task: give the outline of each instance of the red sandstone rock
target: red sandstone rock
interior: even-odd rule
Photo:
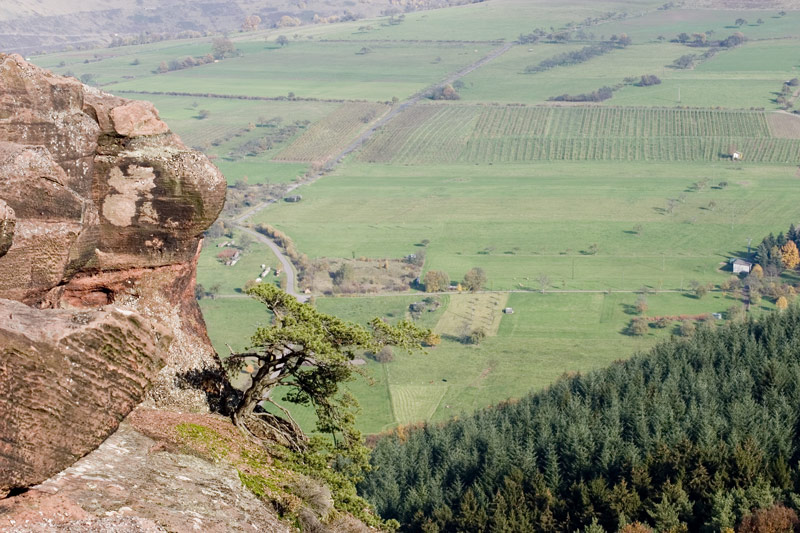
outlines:
[[[93,449],[117,428],[119,423],[143,398],[147,386],[162,366],[170,338],[167,329],[127,309],[110,307],[97,310],[38,310],[14,301],[0,299],[0,437],[0,491],[30,485],[52,475]]]
[[[15,214],[12,208],[6,204],[3,200],[0,200],[0,257],[6,254],[13,241],[14,230],[16,221]]]
[[[134,137],[166,133],[169,129],[167,125],[161,121],[153,105],[148,102],[142,102],[132,102],[113,108],[110,114],[116,133],[123,136]]]
[[[43,532],[152,531],[119,529],[117,522],[114,529],[101,529],[104,521],[123,518],[143,520],[159,527],[158,531],[217,533],[251,532],[286,533],[290,530],[268,506],[243,487],[236,469],[225,461],[211,462],[194,455],[185,454],[174,447],[160,447],[158,442],[138,431],[128,420],[96,450],[62,472],[27,493],[0,501],[0,532],[27,533],[28,529],[13,529],[28,521],[35,526],[30,531]],[[44,528],[42,522],[53,524],[52,528]],[[42,514],[37,521],[36,514],[41,510]]]
[[[205,391],[191,387],[209,380],[204,377],[220,370],[194,296],[195,268],[203,231],[215,220],[225,200],[225,179],[206,157],[185,147],[160,119],[152,104],[118,98],[30,65],[19,56],[0,54],[0,299],[14,300],[29,306],[0,301],[0,492],[45,480],[100,444],[154,382],[150,395],[161,405],[179,405],[187,410],[207,408]],[[65,307],[86,310],[91,321],[73,332],[70,320],[85,315]],[[26,317],[24,327],[3,317],[7,314]],[[168,346],[153,324],[168,331],[172,341]],[[130,314],[124,318],[112,306]]]

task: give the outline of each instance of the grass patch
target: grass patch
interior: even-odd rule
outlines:
[[[430,420],[438,407],[448,388],[446,384],[433,384],[431,385],[396,385],[390,387],[393,410],[396,424],[402,425],[424,420]]]
[[[502,293],[481,293],[479,294],[454,294],[449,297],[450,301],[443,315],[436,326],[435,332],[444,337],[449,337],[453,339],[459,339],[468,337],[470,332],[481,329],[487,336],[496,336],[500,323],[503,309],[508,299],[508,294]]]
[[[258,278],[263,271],[261,264],[266,265],[270,270],[267,276],[263,281],[279,284],[284,275],[273,276],[277,269],[281,267],[277,258],[268,246],[246,235],[249,242],[242,252],[240,258],[235,265],[227,266],[218,259],[216,255],[229,247],[222,248],[217,246],[222,243],[232,241],[227,237],[206,240],[198,264],[197,282],[202,285],[205,290],[209,290],[213,287],[218,286],[218,296],[244,296],[242,288],[246,282]],[[239,231],[233,231],[233,240],[238,245],[244,245],[243,233]]]

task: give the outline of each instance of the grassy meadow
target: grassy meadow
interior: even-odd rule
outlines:
[[[374,382],[371,386],[362,377],[350,386],[362,405],[361,430],[370,433],[386,430],[394,425],[426,420],[439,421],[514,397],[521,397],[532,389],[544,387],[564,373],[583,372],[606,365],[652,346],[656,341],[674,333],[679,322],[674,320],[665,330],[652,328],[646,336],[638,338],[623,334],[633,316],[632,310],[638,295],[615,293],[513,293],[503,296],[515,312],[509,315],[498,314],[499,331],[476,346],[466,345],[445,337],[442,344],[423,353],[395,352],[395,360],[382,365],[371,361],[364,368]],[[319,298],[316,305],[322,310],[346,316],[352,320],[364,322],[373,316],[401,317],[411,300],[398,296],[354,298]],[[723,312],[737,301],[714,292],[700,300],[684,294],[667,293],[648,296],[648,316],[669,316]],[[426,325],[438,317],[438,324],[448,321],[448,311],[458,298],[469,298],[469,295],[451,295],[447,305],[433,313],[423,313]],[[772,306],[765,302],[762,308],[751,312],[764,312]]]
[[[339,99],[379,101],[388,101],[395,97],[406,98],[452,72],[476,60],[491,50],[492,45],[435,44],[381,43],[369,44],[367,53],[362,53],[365,46],[359,43],[323,43],[298,41],[281,48],[262,42],[236,42],[243,55],[202,66],[162,74],[145,76],[114,84],[114,90],[172,91],[223,94],[263,97],[281,97],[293,93],[298,98]]]
[[[226,266],[216,257],[220,252],[229,248],[217,246],[233,240],[227,237],[207,238],[204,242],[204,246],[198,262],[198,269],[197,282],[207,290],[216,286],[220,297],[243,296],[242,287],[247,281],[256,279],[262,271],[262,263],[271,270],[265,281],[280,283],[282,276],[274,276],[275,271],[281,268],[280,263],[268,246],[253,239],[239,231],[233,231],[234,242],[243,249],[239,259],[235,265]]]
[[[638,78],[646,74],[656,74],[663,82],[657,86],[641,87],[627,84],[602,105],[625,106],[674,106],[778,109],[774,98],[784,80],[798,76],[800,65],[796,52],[800,39],[788,38],[774,41],[753,41],[735,49],[723,50],[691,69],[676,69],[671,65],[679,57],[690,54],[701,55],[705,49],[668,42],[660,43],[635,41],[632,45],[576,65],[556,67],[546,71],[531,74],[525,73],[525,68],[562,52],[572,51],[579,47],[575,45],[541,44],[517,46],[498,60],[464,77],[465,88],[461,91],[462,99],[470,101],[538,104],[565,93],[572,94],[589,93],[604,86],[614,87],[628,77]]]
[[[578,23],[587,18],[601,17],[609,13],[624,13],[637,14],[654,10],[664,2],[649,0],[604,0],[597,2],[547,0],[502,0],[477,3],[445,9],[406,13],[403,22],[391,24],[388,17],[338,25],[314,26],[296,31],[302,37],[356,40],[386,40],[399,41],[432,40],[489,41],[501,39],[510,41],[517,38],[520,33],[527,33],[536,27],[548,28],[553,27],[559,28],[569,23]],[[286,34],[291,32],[276,30],[274,34]]]
[[[686,289],[690,280],[720,282],[730,274],[719,271],[720,263],[746,249],[748,238],[757,239],[800,218],[800,209],[794,199],[798,180],[795,167],[730,164],[576,162],[551,162],[520,165],[468,165],[406,166],[350,164],[305,189],[303,203],[278,205],[257,215],[253,222],[267,222],[292,235],[299,248],[311,256],[401,257],[420,249],[419,242],[429,239],[425,269],[445,270],[452,279],[459,279],[474,265],[486,269],[491,290],[539,289],[536,280],[541,273],[549,276],[556,288],[578,290],[634,290],[644,285],[659,289]],[[693,183],[709,180],[704,190],[691,192]],[[589,254],[591,244],[597,244],[597,253]],[[718,189],[723,180],[729,185]]]

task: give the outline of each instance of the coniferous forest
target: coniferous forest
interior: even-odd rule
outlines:
[[[793,307],[762,319],[700,329],[693,338],[668,340],[645,354],[586,375],[566,376],[542,392],[439,425],[399,430],[377,442],[372,458],[373,468],[360,488],[383,517],[400,520],[404,531],[524,532],[587,531],[726,531],[796,531],[800,506],[800,459],[798,425],[800,410],[800,309]]]

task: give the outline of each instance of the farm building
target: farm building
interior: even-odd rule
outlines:
[[[741,161],[742,159],[742,153],[737,151],[733,151],[731,155],[731,159],[734,161]]]
[[[507,307],[503,309],[503,313],[506,314],[513,314],[514,312],[513,308],[509,307]]]
[[[232,248],[226,248],[226,249],[217,254],[217,258],[221,261],[227,266],[231,266],[235,265],[239,258],[241,254],[239,250]]]
[[[739,258],[733,258],[729,261],[732,266],[733,273],[737,274],[740,273],[748,273],[752,270],[753,264],[749,262]]]
[[[284,201],[292,203],[300,202],[302,200],[302,196],[300,195],[291,195],[293,196],[288,196],[284,198]]]

